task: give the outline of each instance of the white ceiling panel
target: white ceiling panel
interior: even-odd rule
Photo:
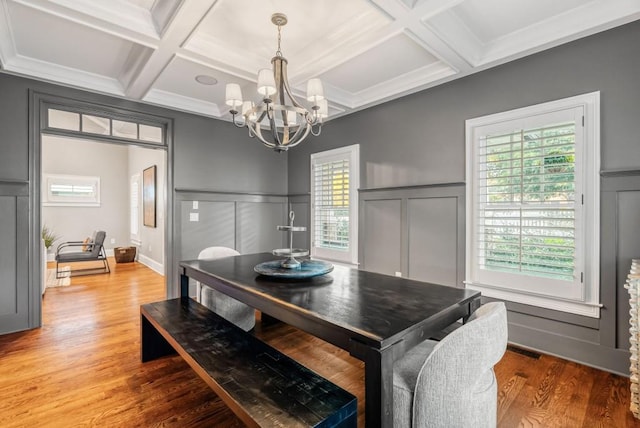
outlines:
[[[114,36],[77,23],[65,21],[46,13],[11,2],[8,9],[9,16],[11,20],[14,40],[16,51],[23,57],[34,58],[39,61],[108,77],[117,78],[124,67],[129,54],[135,44]]]
[[[0,67],[6,72],[111,94],[230,121],[224,98],[225,83],[240,83],[246,100],[256,100],[255,81],[258,69],[268,67],[277,47],[277,29],[271,22],[272,13],[287,14],[288,24],[282,28],[282,53],[287,58],[290,84],[298,96],[304,93],[306,80],[313,77],[322,77],[329,104],[329,119],[430,87],[586,36],[640,19],[640,0],[324,0],[318,1],[276,0],[0,0]],[[193,80],[199,75],[211,76],[219,82],[215,85],[200,85]]]
[[[263,63],[267,66],[277,47],[277,27],[271,23],[271,17],[274,12],[280,12],[287,15],[288,23],[282,27],[282,50],[286,57],[292,59],[304,53],[307,48],[320,40],[324,40],[348,27],[350,32],[358,32],[357,28],[350,28],[349,24],[361,14],[371,15],[374,11],[366,0],[329,0],[305,2],[302,8],[300,0],[262,0],[258,2],[254,0],[219,0],[212,11],[203,21],[197,30],[205,35],[222,42],[226,48],[242,52],[247,52],[264,59]]]
[[[367,89],[413,71],[417,69],[427,67],[436,63],[438,59],[431,55],[415,42],[404,34],[399,34],[321,75],[322,80],[333,86],[339,87],[346,91],[356,94]]]
[[[521,30],[552,17],[584,5],[590,1],[582,0],[538,0],[534,2],[527,0],[466,0],[451,9],[482,43],[487,43],[516,31]]]
[[[255,83],[223,72],[209,67],[180,58],[174,58],[159,78],[154,84],[152,92],[144,100],[153,100],[153,97],[158,95],[158,90],[167,99],[171,97],[177,98],[173,106],[183,108],[180,103],[188,102],[189,99],[194,100],[200,107],[217,117],[226,112],[228,108],[225,104],[225,84],[230,83],[236,83],[240,85],[245,99],[249,100],[255,98]],[[207,85],[196,82],[197,76],[204,76],[215,79],[216,83]]]

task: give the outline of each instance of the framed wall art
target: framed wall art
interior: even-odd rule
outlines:
[[[143,222],[144,226],[156,228],[156,166],[154,165],[143,170]]]

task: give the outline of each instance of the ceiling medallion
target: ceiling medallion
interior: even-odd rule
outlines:
[[[249,137],[256,137],[266,146],[278,152],[286,151],[302,142],[310,133],[315,136],[320,135],[322,122],[328,115],[328,108],[320,79],[314,78],[309,80],[307,84],[307,99],[311,104],[311,108],[307,109],[296,100],[291,91],[287,76],[287,62],[281,51],[281,29],[287,22],[287,16],[281,13],[274,13],[271,18],[272,23],[278,27],[278,47],[275,55],[271,61],[273,69],[259,69],[257,80],[257,91],[262,97],[262,101],[256,105],[253,101],[243,101],[241,90],[239,84],[231,83],[226,85],[226,104],[231,107],[230,111],[233,122],[236,126],[241,128],[246,126],[249,130]],[[241,107],[241,118],[237,119],[238,107]]]

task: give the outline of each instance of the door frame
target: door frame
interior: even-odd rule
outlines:
[[[166,151],[166,169],[165,180],[166,192],[164,212],[165,218],[164,243],[165,295],[169,295],[168,279],[174,278],[173,217],[174,194],[173,189],[174,152],[173,143],[173,119],[146,112],[141,105],[126,108],[95,102],[95,100],[79,98],[71,98],[29,89],[29,96],[29,202],[29,240],[28,247],[29,261],[29,329],[42,326],[42,301],[41,284],[43,280],[41,270],[43,251],[41,240],[41,193],[42,137],[43,133],[74,138],[90,139],[95,141],[127,145],[134,145]],[[46,111],[51,107],[81,113],[89,113],[117,119],[125,119],[162,126],[165,131],[163,144],[134,141],[116,137],[60,130],[48,128]]]

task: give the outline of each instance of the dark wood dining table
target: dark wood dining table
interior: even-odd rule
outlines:
[[[180,262],[181,296],[189,296],[189,277],[251,306],[270,316],[309,333],[345,350],[365,363],[365,421],[367,427],[393,427],[393,363],[414,346],[461,319],[465,321],[480,304],[480,293],[476,291],[428,283],[335,265],[334,271],[326,275],[298,280],[271,278],[254,273],[254,266],[260,263],[278,259],[270,253],[258,253],[213,260],[194,260]]]

